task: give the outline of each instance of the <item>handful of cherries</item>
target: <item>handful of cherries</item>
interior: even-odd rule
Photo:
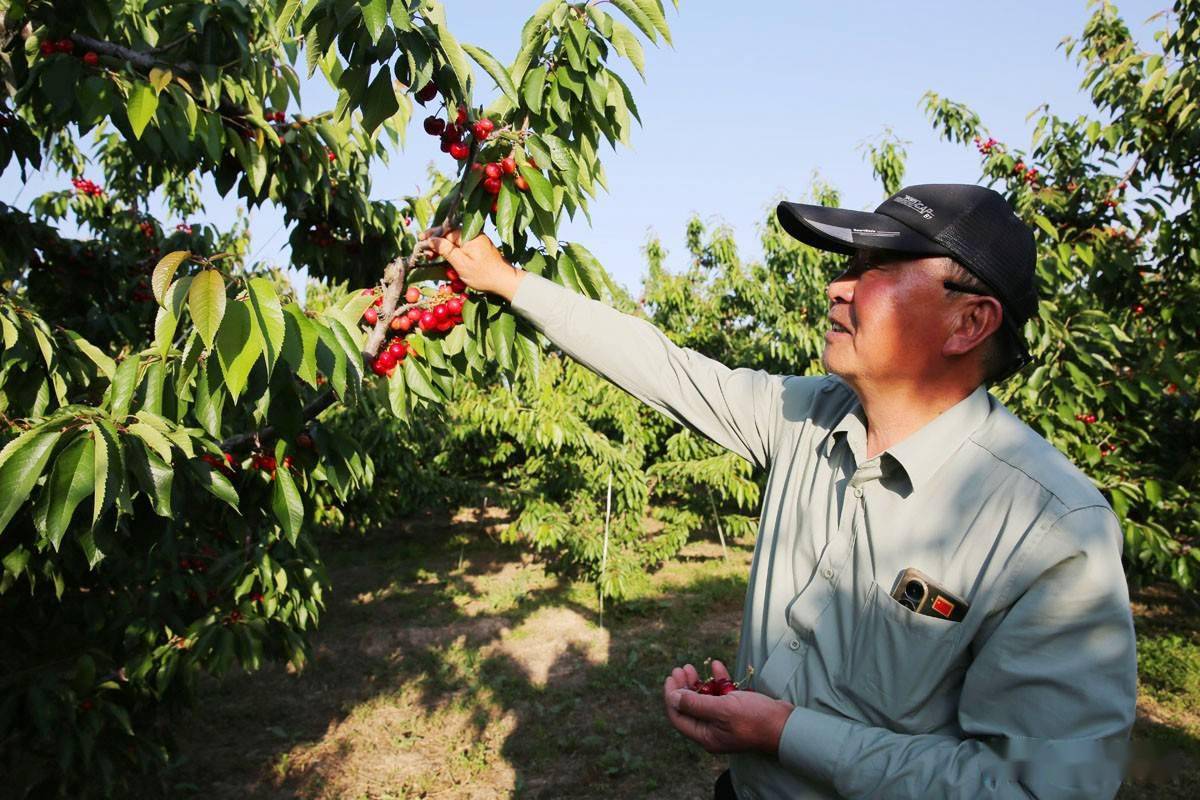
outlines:
[[[702,695],[724,696],[735,691],[755,691],[747,685],[753,674],[753,668],[749,667],[745,680],[736,682],[727,677],[719,678],[711,677],[704,681],[697,680],[688,688]]]

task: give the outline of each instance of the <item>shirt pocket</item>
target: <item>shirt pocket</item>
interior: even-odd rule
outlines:
[[[917,614],[903,606],[878,584],[873,582],[868,591],[863,613],[854,629],[847,674],[843,676],[841,689],[860,709],[870,723],[889,729],[912,733],[931,731],[955,722],[966,659],[958,648],[962,623]]]

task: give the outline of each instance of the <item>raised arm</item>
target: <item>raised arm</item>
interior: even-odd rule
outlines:
[[[463,244],[452,231],[443,238],[432,238],[429,245],[452,265],[467,286],[504,297],[564,352],[645,403],[757,465],[765,466],[769,460],[784,378],[749,369],[731,369],[692,350],[678,347],[653,325],[508,264],[485,235]]]

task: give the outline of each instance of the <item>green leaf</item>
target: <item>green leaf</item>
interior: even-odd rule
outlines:
[[[235,488],[226,476],[219,470],[204,462],[189,461],[189,466],[198,484],[215,497],[229,505],[232,510],[240,514],[239,497]]]
[[[540,114],[542,110],[542,103],[547,73],[545,67],[539,66],[528,71],[525,76],[522,85],[522,93],[524,104],[531,113]]]
[[[1158,505],[1162,500],[1163,495],[1161,484],[1155,480],[1147,480],[1144,486],[1144,489],[1147,501],[1152,505]]]
[[[645,76],[645,58],[644,49],[634,33],[626,26],[614,20],[611,41],[617,53],[631,62],[644,80]]]
[[[596,299],[600,299],[603,295],[602,286],[612,291],[612,286],[607,274],[597,259],[586,248],[576,243],[568,243],[565,247],[565,255],[569,255],[577,269],[579,284],[586,294]]]
[[[126,441],[128,462],[144,494],[148,497],[154,510],[159,516],[172,517],[172,492],[174,469],[145,445],[140,438],[128,437]],[[85,545],[85,552],[89,549]]]
[[[434,21],[437,37],[446,58],[446,63],[451,69],[459,86],[460,93],[465,96],[469,93],[471,72],[464,50],[450,31],[444,20]]]
[[[95,479],[95,442],[89,435],[77,435],[58,454],[42,492],[34,515],[35,523],[39,531],[51,544],[56,551],[79,503],[94,491]]]
[[[410,357],[405,360],[403,370],[407,387],[420,397],[435,403],[441,403],[445,399],[433,385],[427,366],[421,363],[416,359]]]
[[[128,426],[126,430],[140,439],[151,448],[169,465],[172,461],[172,446],[170,440],[158,430],[145,422],[139,421]]]
[[[167,292],[167,302],[158,309],[155,322],[155,342],[160,358],[165,359],[170,351],[192,280],[191,276],[185,276],[171,285]]]
[[[364,22],[373,44],[377,44],[383,31],[387,27],[388,15],[388,0],[358,0]],[[389,71],[384,69],[383,74]]]
[[[140,139],[145,128],[154,115],[158,105],[158,96],[153,87],[141,80],[133,84],[127,103],[127,113],[132,131],[136,139]]]
[[[262,348],[259,337],[253,335],[253,325],[248,303],[236,299],[227,307],[216,338],[216,351],[225,379],[225,385],[235,402],[246,386],[251,371],[262,352]]]
[[[654,22],[646,14],[635,0],[609,0],[613,5],[625,14],[644,35],[653,42],[657,42],[657,32]]]
[[[397,370],[388,380],[388,396],[389,406],[392,412],[398,419],[408,420],[410,411],[404,369]],[[463,326],[457,326],[452,333],[463,329]]]
[[[279,298],[271,281],[263,277],[250,278],[248,283],[249,295],[249,304],[254,335],[258,338],[261,350],[265,358],[269,377],[283,349],[286,333],[286,327]]]
[[[284,306],[286,331],[281,351],[284,360],[296,373],[299,377],[311,386],[317,388],[316,380],[318,332],[316,326],[295,302]]]
[[[515,316],[511,313],[501,313],[492,323],[489,327],[488,334],[495,358],[500,367],[505,370],[511,370],[513,366],[512,353],[515,335],[516,321]]]
[[[275,21],[275,31],[278,38],[284,38],[288,27],[301,3],[300,0],[287,0]]]
[[[116,364],[114,360],[105,354],[98,348],[86,340],[83,336],[69,329],[64,329],[64,332],[80,352],[95,364],[102,374],[111,382],[116,374]]]
[[[520,102],[516,89],[507,70],[497,59],[484,49],[470,44],[464,44],[461,48],[491,76],[500,90],[515,104]]]
[[[495,224],[500,241],[513,245],[513,236],[514,224],[520,204],[517,194],[509,181],[504,181],[501,186],[501,190],[497,199],[497,208]]]
[[[124,468],[121,462],[121,451],[117,431],[111,423],[105,420],[101,420],[89,427],[95,443],[93,470],[95,481],[93,515],[92,523],[94,526],[106,508],[111,505],[121,485]]]
[[[110,399],[110,413],[113,418],[119,420],[127,415],[137,383],[140,365],[140,358],[135,354],[130,354],[118,366],[115,377],[108,391]]]
[[[28,498],[62,433],[57,430],[40,430],[35,428],[10,441],[0,453],[0,534]]]
[[[162,257],[153,270],[151,284],[153,295],[160,305],[164,304],[167,290],[178,267],[190,257],[190,251],[174,251]]]
[[[545,211],[552,212],[553,208],[552,188],[549,182],[540,172],[527,165],[521,164],[519,168],[521,174],[529,184],[529,191],[535,202],[540,207]]]
[[[400,107],[393,85],[390,70],[384,69],[377,74],[367,91],[362,105],[363,113],[362,121],[365,132],[369,134],[377,128],[381,123],[390,118],[398,112]]]
[[[223,276],[216,269],[208,269],[195,276],[189,290],[189,308],[193,321],[207,348],[211,349],[225,312],[227,298]]]
[[[280,461],[275,473],[272,500],[272,509],[291,543],[295,544],[304,521],[304,507],[300,493],[291,475]]]

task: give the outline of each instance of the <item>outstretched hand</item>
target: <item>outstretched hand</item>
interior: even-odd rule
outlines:
[[[700,679],[694,665],[687,664],[680,668],[675,668],[664,683],[664,698],[668,719],[676,729],[711,753],[730,753],[748,751],[760,751],[770,755],[777,754],[779,740],[793,706],[785,701],[776,700],[756,692],[737,691],[721,696],[699,694],[691,689]],[[714,660],[711,664],[712,677],[730,679],[729,672],[722,662]]]
[[[485,292],[490,292],[511,301],[524,274],[507,262],[489,238],[481,233],[468,242],[462,244],[460,230],[454,229],[443,232],[433,228],[420,234],[419,238],[426,250],[445,260],[457,272],[459,277],[468,287]]]

